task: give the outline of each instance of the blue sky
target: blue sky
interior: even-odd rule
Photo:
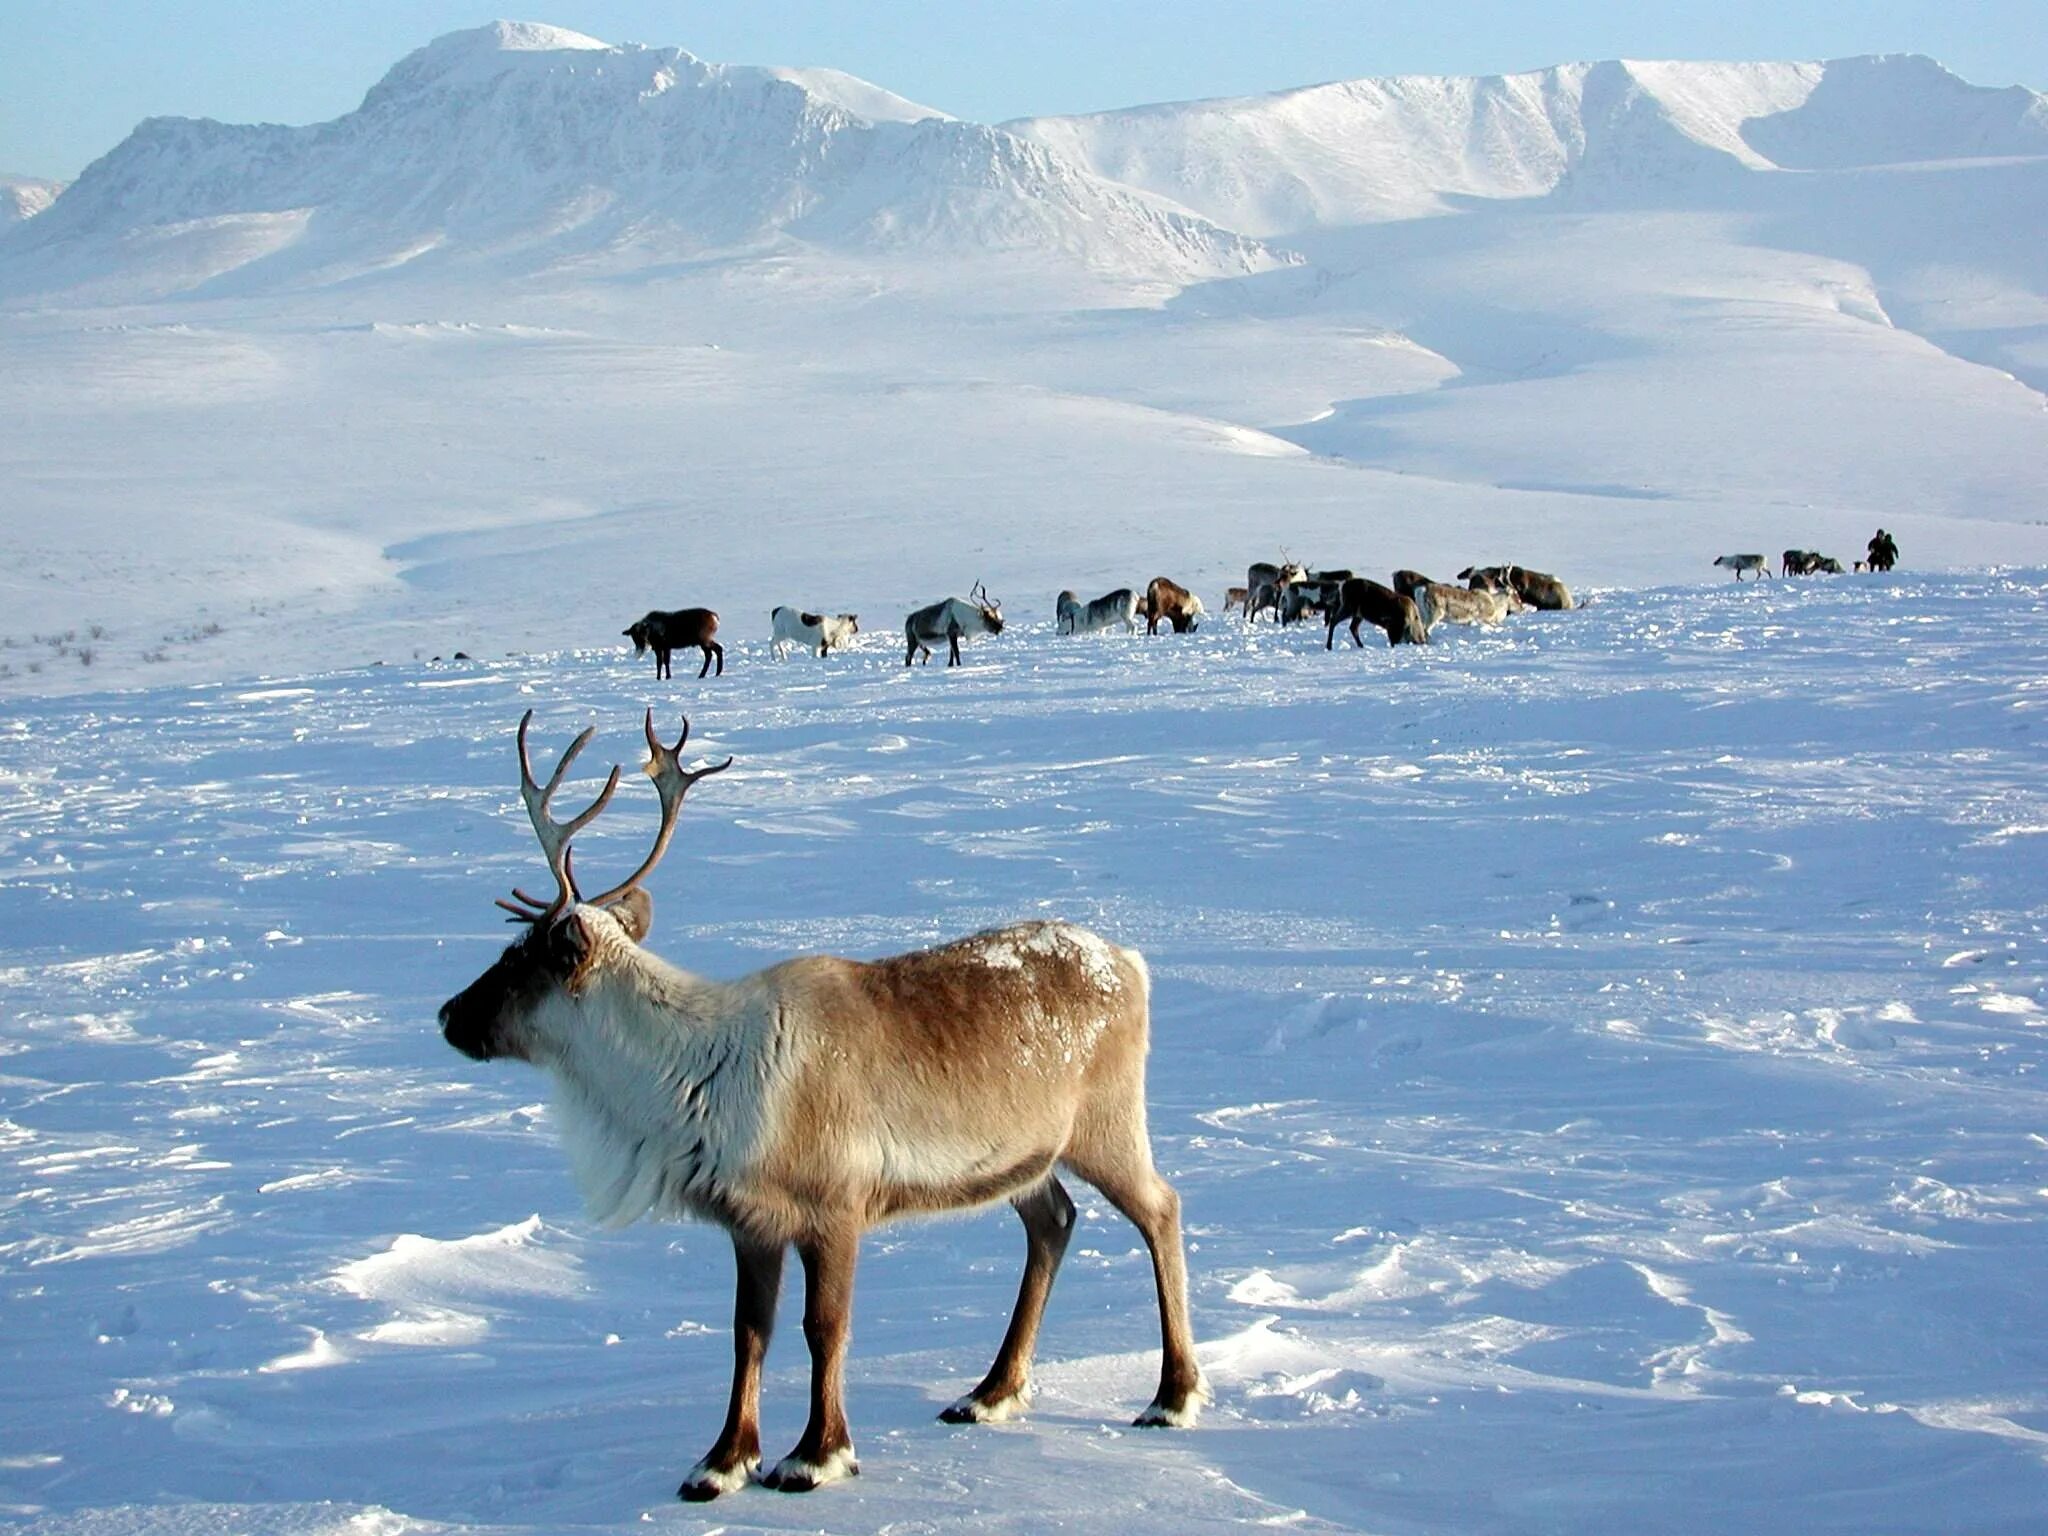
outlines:
[[[1494,73],[1599,57],[1801,59],[1871,52],[1927,52],[1978,84],[2048,86],[2048,7],[2039,0],[1952,0],[1948,3],[1646,0],[1016,0],[733,0],[716,5],[644,1],[261,0],[0,0],[0,171],[70,178],[145,117],[159,114],[304,124],[346,113],[394,61],[437,35],[505,16],[552,22],[610,41],[674,44],[715,62],[834,66],[950,113],[983,121],[1279,89],[1333,79],[1396,73]]]

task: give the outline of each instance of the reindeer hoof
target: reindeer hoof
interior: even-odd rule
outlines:
[[[753,1457],[726,1468],[714,1467],[708,1460],[699,1462],[686,1476],[678,1491],[678,1498],[690,1502],[705,1502],[744,1487],[759,1464],[759,1457]]]
[[[794,1493],[808,1492],[826,1484],[858,1475],[859,1467],[852,1447],[848,1446],[827,1454],[815,1463],[793,1454],[783,1459],[761,1479],[764,1486],[781,1492]]]
[[[1198,1380],[1194,1387],[1170,1398],[1164,1393],[1153,1401],[1133,1422],[1136,1427],[1158,1427],[1187,1428],[1196,1425],[1202,1408],[1211,1398],[1206,1381]]]
[[[984,1398],[971,1394],[963,1396],[940,1412],[941,1421],[957,1424],[1006,1422],[1022,1415],[1030,1406],[1029,1391],[1018,1391]]]

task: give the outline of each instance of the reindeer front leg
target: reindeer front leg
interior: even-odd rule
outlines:
[[[734,1231],[737,1280],[734,1316],[735,1367],[727,1421],[717,1441],[686,1477],[678,1491],[680,1498],[693,1502],[708,1500],[743,1487],[760,1462],[758,1406],[762,1365],[773,1328],[784,1260],[784,1245],[761,1243]]]
[[[850,1225],[802,1239],[797,1245],[807,1281],[803,1327],[812,1358],[810,1413],[806,1427],[794,1450],[761,1479],[766,1486],[785,1492],[803,1492],[858,1473],[858,1466],[844,1414],[844,1360],[849,1339],[854,1269],[857,1260],[858,1232]]]

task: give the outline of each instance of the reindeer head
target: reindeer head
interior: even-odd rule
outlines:
[[[970,600],[975,603],[990,634],[1000,634],[1003,628],[1003,620],[1000,613],[1000,601],[989,596],[983,583],[978,580],[970,594]]]
[[[651,927],[652,900],[641,884],[667,850],[687,791],[697,780],[725,770],[733,760],[693,771],[682,771],[677,758],[688,736],[688,722],[674,748],[664,746],[656,736],[649,709],[643,725],[652,756],[645,770],[655,783],[661,805],[661,824],[651,851],[633,875],[600,895],[584,899],[576,885],[569,848],[572,837],[606,808],[619,785],[621,769],[614,765],[602,791],[589,807],[565,824],[553,820],[550,803],[572,764],[595,731],[588,727],[567,749],[544,788],[534,778],[525,742],[532,714],[529,709],[517,731],[522,797],[558,888],[553,900],[544,902],[519,889],[497,903],[528,929],[482,976],[442,1006],[438,1016],[448,1043],[476,1060],[505,1056],[534,1062],[547,1047],[537,1023],[551,1003],[577,997],[606,967],[637,947]]]
[[[640,620],[630,625],[620,633],[632,640],[636,657],[642,655],[647,648],[649,641],[646,621]]]

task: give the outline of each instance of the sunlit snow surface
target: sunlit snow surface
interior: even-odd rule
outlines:
[[[1379,1532],[2033,1530],[2048,1503],[2047,1112],[2048,924],[2048,574],[2037,572],[1599,592],[1588,607],[1399,652],[1213,621],[1192,638],[1060,640],[1039,629],[971,643],[965,669],[903,671],[887,637],[831,661],[768,662],[764,642],[734,636],[726,678],[658,684],[621,650],[18,703],[0,726],[0,1286],[0,1503],[34,1530],[61,1532],[748,1530],[1218,1531],[1251,1523]],[[595,721],[590,767],[637,758],[642,703],[737,767],[700,787],[656,877],[655,949],[723,977],[803,949],[873,955],[1009,919],[1058,913],[1145,951],[1155,979],[1151,1101],[1159,1159],[1186,1199],[1198,1337],[1218,1401],[1190,1434],[1128,1429],[1155,1379],[1157,1323],[1138,1237],[1092,1193],[1047,1319],[1036,1410],[1000,1429],[934,1421],[989,1363],[1012,1298],[1023,1245],[1008,1213],[885,1229],[864,1244],[849,1395],[863,1476],[803,1499],[748,1488],[700,1513],[670,1495],[717,1430],[727,1386],[730,1261],[722,1234],[691,1226],[596,1234],[581,1219],[531,1071],[451,1052],[431,1016],[505,941],[491,898],[545,877],[513,792],[512,725],[529,706],[551,751]],[[652,791],[633,778],[579,846],[587,878],[637,862],[653,823]],[[763,1402],[771,1458],[801,1427],[804,1367],[790,1295]]]

